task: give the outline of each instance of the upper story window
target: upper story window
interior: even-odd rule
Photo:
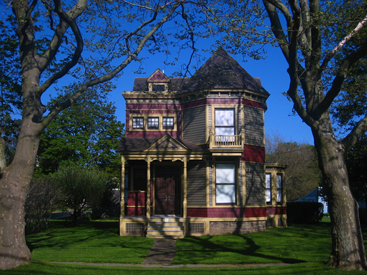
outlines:
[[[133,128],[136,129],[143,129],[144,127],[144,118],[142,117],[134,117],[133,120]]]
[[[215,172],[216,178],[216,204],[236,204],[236,186],[235,182],[236,174],[236,167],[234,163],[228,163],[226,164],[216,164],[216,168]]]
[[[270,204],[272,199],[271,188],[271,174],[268,174],[267,172],[266,177],[266,203]]]
[[[159,127],[159,118],[157,117],[148,117],[148,129],[158,129]]]
[[[174,127],[174,118],[172,117],[164,117],[163,120],[163,129],[173,129]]]
[[[152,91],[165,91],[166,89],[166,85],[164,84],[153,84],[152,87]]]
[[[215,109],[215,135],[235,135],[235,110],[233,109]]]
[[[283,183],[282,174],[277,174],[276,178],[277,180],[277,203],[282,203],[283,199],[282,190],[283,192]]]

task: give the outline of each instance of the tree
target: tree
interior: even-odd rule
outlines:
[[[86,165],[98,167],[110,175],[110,177],[118,177],[120,172],[116,168],[120,161],[119,157],[115,150],[121,137],[122,137],[124,124],[118,121],[114,115],[116,107],[106,98],[107,94],[101,92],[99,93],[94,89],[89,89],[82,97],[82,99],[60,113],[48,126],[42,134],[37,159],[36,174],[47,174],[55,172],[58,168],[60,164],[71,162]]]
[[[283,138],[276,134],[268,135],[266,139],[266,162],[270,162],[279,163],[287,166],[285,181],[285,186],[287,201],[294,201],[306,195],[314,189],[319,186],[322,179],[321,172],[318,166],[317,155],[314,147],[307,144],[299,144],[295,142],[285,142]]]
[[[312,130],[320,168],[322,172],[324,187],[328,198],[332,231],[332,249],[328,264],[331,266],[349,269],[367,269],[365,250],[358,215],[358,205],[351,193],[346,164],[346,154],[367,130],[367,120],[365,104],[358,117],[351,116],[355,119],[354,125],[342,138],[338,138],[338,132],[334,131],[330,109],[333,103],[343,97],[343,85],[357,79],[356,68],[363,68],[357,64],[364,64],[367,53],[366,6],[364,1],[336,0],[338,1],[298,0],[280,1],[282,0],[244,1],[239,0],[228,2],[206,11],[218,28],[213,25],[213,32],[226,32],[221,41],[230,45],[230,49],[240,48],[241,54],[252,47],[256,42],[263,43],[271,42],[271,37],[275,38],[271,43],[278,45],[289,66],[287,71],[291,81],[286,95],[293,101],[294,110]],[[358,100],[354,100],[355,106],[363,106]],[[265,22],[271,22],[268,33]]]
[[[191,5],[194,10],[196,6],[201,6],[201,2],[180,0],[168,1],[127,1],[123,0],[107,1],[99,1],[75,0],[65,3],[58,0],[44,1],[13,0],[9,2],[17,23],[9,26],[17,34],[19,54],[19,62],[21,69],[22,118],[14,156],[12,163],[3,169],[0,180],[0,212],[2,216],[0,220],[0,267],[5,270],[30,261],[30,252],[26,244],[24,233],[24,205],[34,170],[41,134],[53,119],[63,110],[69,107],[89,88],[98,85],[109,85],[108,81],[122,74],[127,65],[134,61],[139,61],[138,55],[145,46],[152,52],[159,51],[167,51],[169,32],[165,32],[163,25],[173,19],[175,30],[172,35],[181,39],[180,44],[192,39],[192,34],[186,32],[191,31],[188,23],[194,16],[188,17],[186,7]],[[69,93],[49,110],[42,104],[41,97],[52,88],[57,88],[57,81],[67,81]],[[0,155],[4,155],[3,150]]]
[[[50,177],[56,186],[60,193],[58,204],[60,207],[66,211],[70,209],[73,223],[75,225],[85,211],[86,207],[95,207],[100,205],[106,192],[108,192],[109,180],[107,175],[95,168],[84,168],[75,164],[69,163],[68,165],[62,166]]]

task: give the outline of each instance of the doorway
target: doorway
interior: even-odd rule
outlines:
[[[160,215],[179,215],[181,211],[180,202],[180,183],[181,175],[179,166],[166,165],[164,166],[156,166],[155,171],[155,214]]]

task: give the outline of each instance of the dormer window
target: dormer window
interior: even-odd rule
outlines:
[[[166,90],[165,85],[166,84],[153,84],[152,87],[152,91],[164,91]]]

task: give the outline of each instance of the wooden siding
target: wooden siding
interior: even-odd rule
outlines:
[[[265,171],[264,164],[259,163],[245,162],[246,168],[246,206],[265,206]]]
[[[244,105],[244,109],[245,131],[245,143],[248,144],[256,145],[260,146],[264,146],[264,121],[263,110],[256,108],[245,106]]]
[[[206,143],[205,136],[206,129],[205,118],[205,106],[201,106],[199,107],[187,109],[183,111],[183,139],[185,139],[197,144],[202,144]]]
[[[187,178],[187,206],[206,206],[206,161],[191,161],[188,163]]]

